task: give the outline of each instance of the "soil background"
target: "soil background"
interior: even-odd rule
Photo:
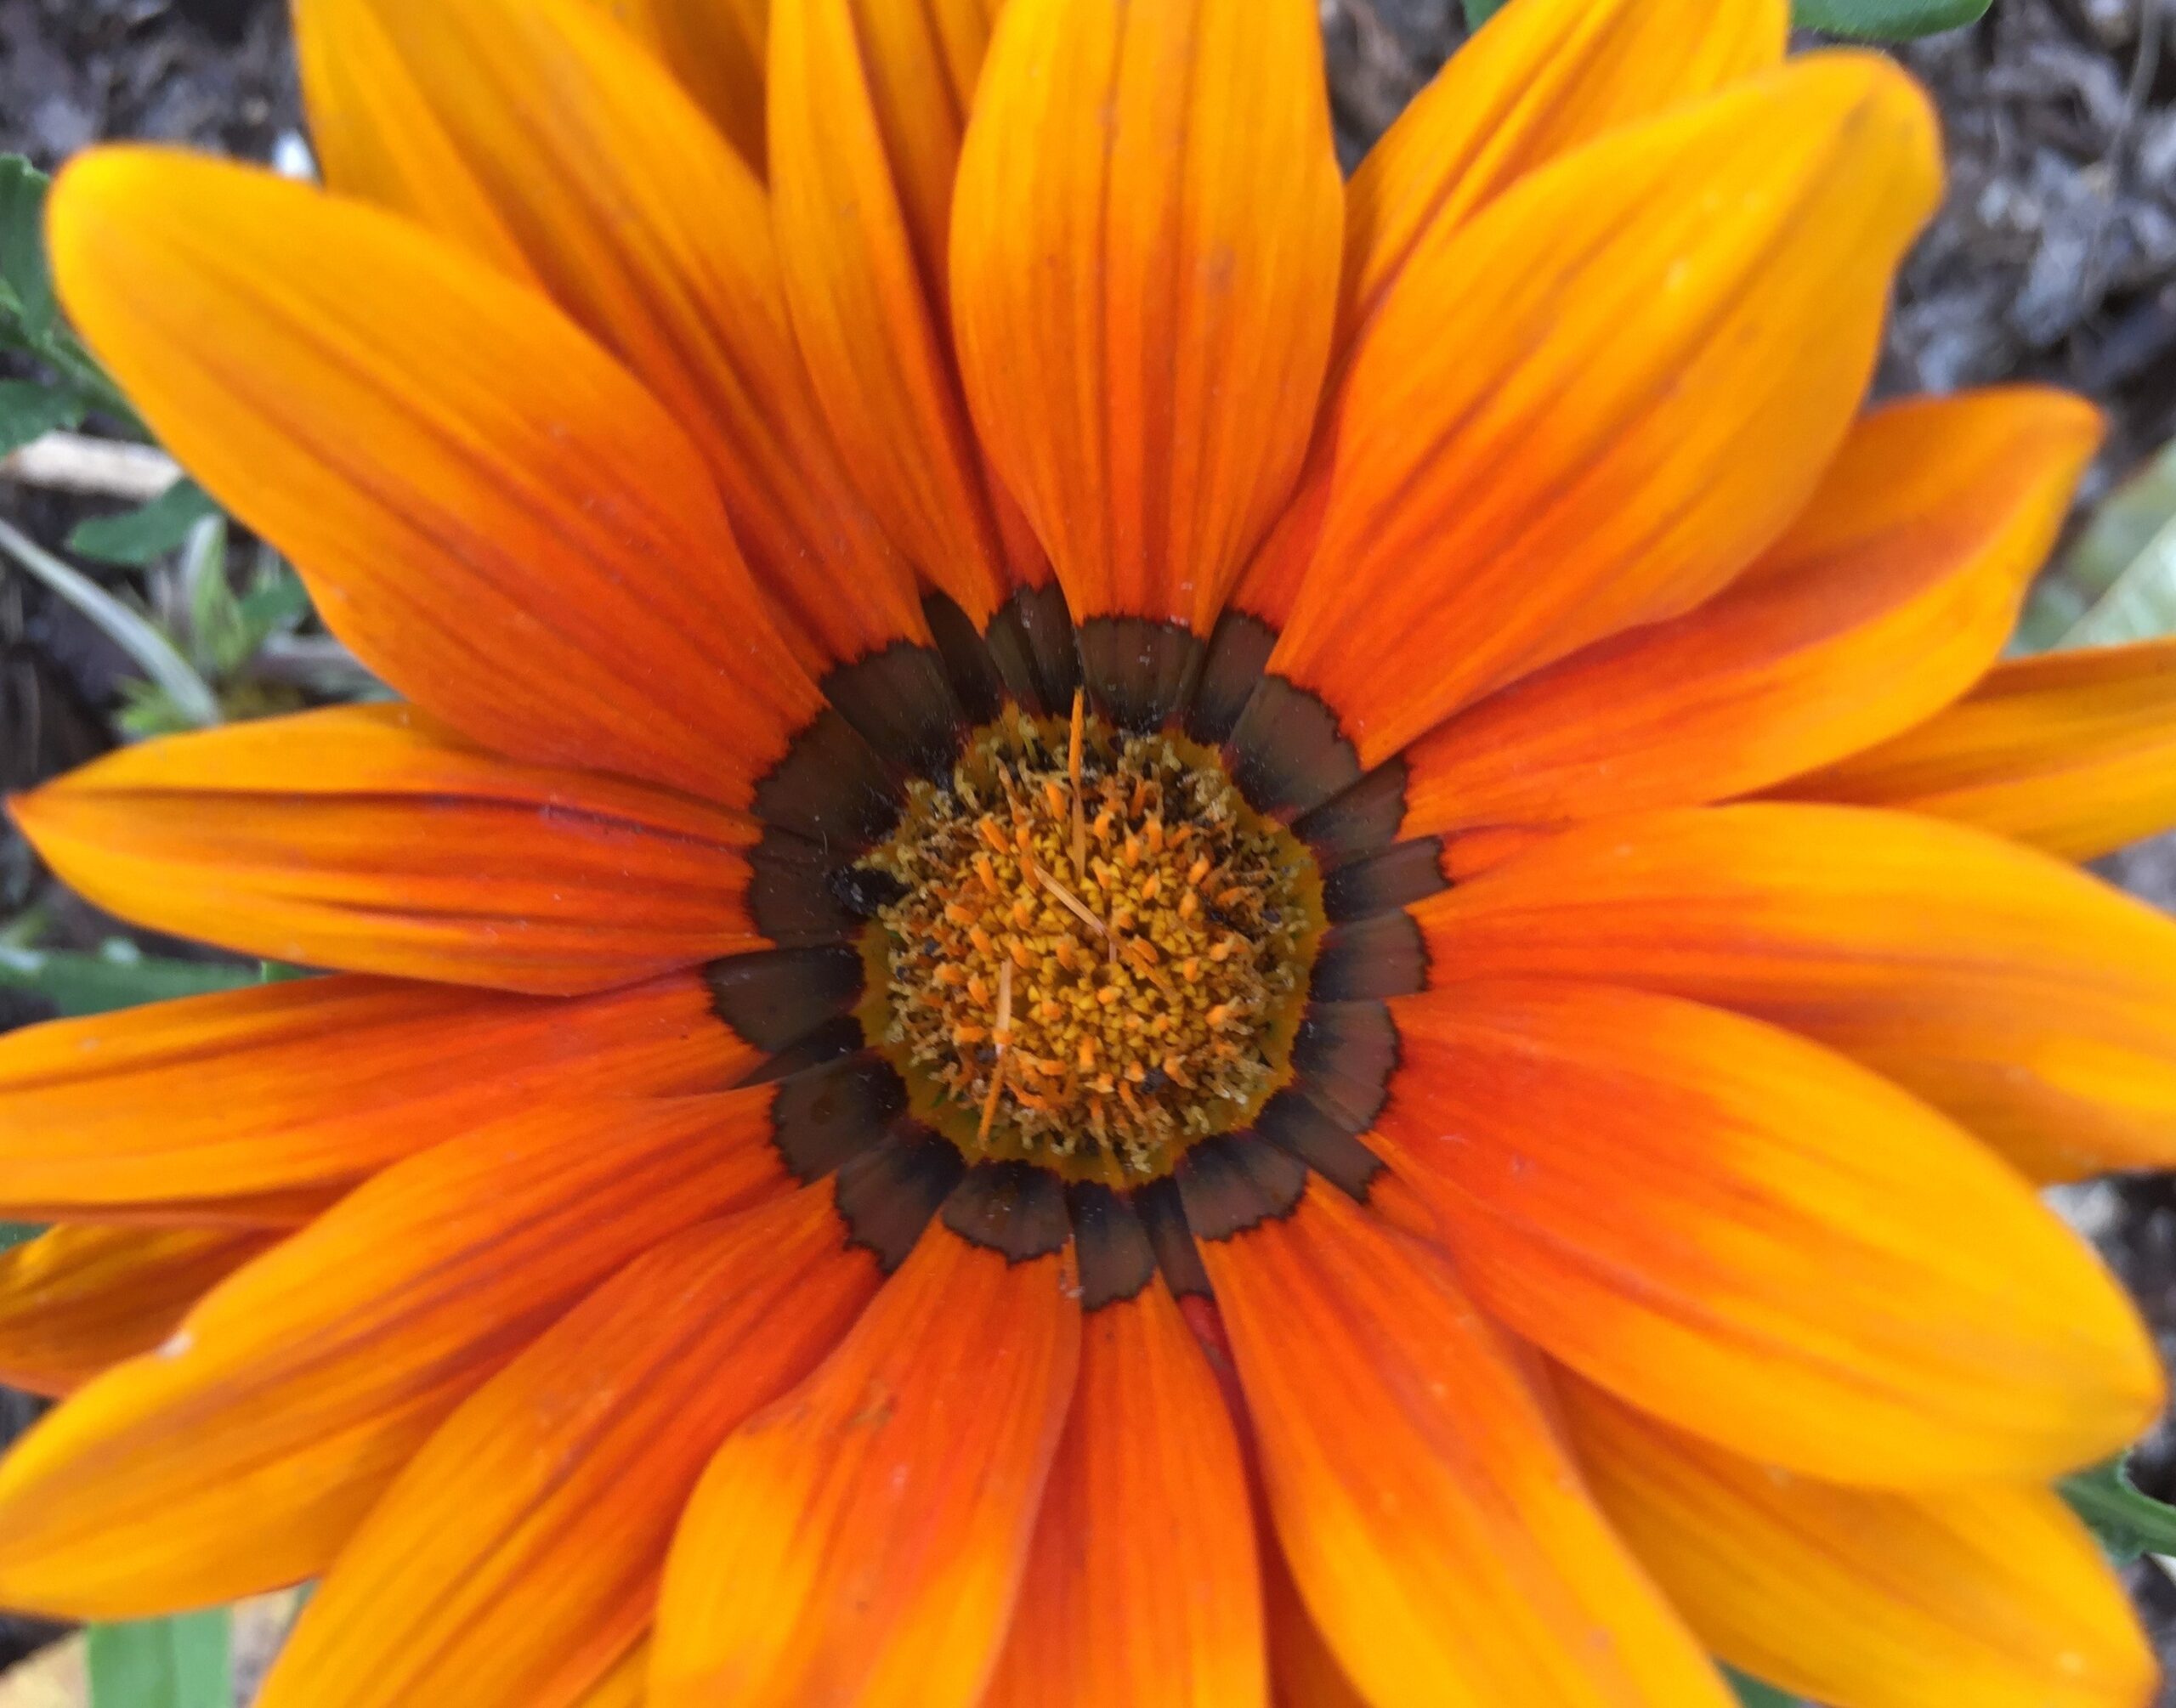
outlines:
[[[2016,378],[2046,380],[2085,393],[2109,412],[2109,444],[2080,496],[2085,508],[2176,433],[2176,0],[1998,0],[1981,24],[1907,48],[1901,55],[1935,92],[1942,110],[1951,174],[1947,202],[1905,269],[1878,384],[1884,392],[1939,391]],[[264,161],[299,139],[302,128],[284,6],[277,0],[0,0],[0,152],[22,152],[48,168],[94,140],[128,137],[181,142]],[[111,743],[107,719],[127,665],[94,630],[23,581],[0,570],[0,788],[16,789],[84,760]],[[1457,0],[1322,0],[1339,144],[1348,167],[1464,39]],[[2070,1195],[2064,1207],[2100,1242],[2139,1297],[2176,1362],[2176,1181],[2158,1178],[2105,1182]],[[2164,838],[2105,862],[2107,874],[2162,907],[2176,906],[2176,838]],[[0,483],[0,514],[54,546],[88,505]],[[2176,1671],[2176,1583],[2149,1563],[2132,1580],[2173,1672]],[[0,843],[0,919],[50,889],[19,842]],[[2176,1439],[2166,1425],[2139,1457],[2136,1474],[2150,1491],[2176,1499]],[[115,926],[60,897],[60,927],[89,942]],[[0,1662],[42,1637],[38,1627],[0,1627]],[[28,1419],[31,1402],[0,1393],[0,1438]],[[0,1028],[37,1017],[29,1004],[0,996]]]

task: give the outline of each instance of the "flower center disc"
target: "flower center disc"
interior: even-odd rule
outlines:
[[[1323,921],[1320,874],[1302,843],[1250,808],[1214,754],[1176,736],[1121,733],[1076,708],[1072,720],[1034,720],[1013,710],[972,736],[948,783],[915,781],[894,834],[860,863],[892,879],[904,892],[878,913],[864,942],[870,979],[863,1026],[906,1078],[917,1114],[949,1137],[971,1161],[1027,1161],[1073,1179],[1130,1187],[1170,1173],[1191,1143],[1246,1124],[1289,1075],[1289,1055]]]

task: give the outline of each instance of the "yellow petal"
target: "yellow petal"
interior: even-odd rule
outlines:
[[[1710,0],[1518,0],[1459,51],[1369,150],[1348,187],[1348,225],[1339,347],[1347,346],[1402,271],[1445,244],[1467,221],[1523,176],[1608,133],[1773,67],[1782,62],[1788,21],[1783,0],[1737,0],[1720,8]]]
[[[955,320],[967,394],[985,445],[1047,548],[1075,617],[1172,619],[1206,634],[1241,563],[1284,501],[1308,439],[1334,317],[1343,207],[1323,94],[1319,21],[1306,0],[1169,0],[1125,7],[1059,0],[1010,0],[992,42],[959,166],[950,259]]]
[[[1425,736],[1405,753],[1408,837],[1493,825],[1556,823],[1642,807],[1691,805],[1750,792],[1903,730],[1955,698],[1989,666],[2013,628],[2020,597],[2067,514],[2072,487],[2100,439],[2099,416],[2082,400],[2051,390],[2014,388],[1890,406],[1861,421],[1798,523],[1727,591],[1683,617],[1614,636],[1489,697]]]
[[[1872,370],[1895,263],[1939,195],[1939,150],[1926,99],[1891,63],[1869,56],[1823,54],[1602,139],[1533,173],[1396,280],[1335,388],[1298,496],[1249,579],[1250,597],[1293,597],[1270,667],[1326,698],[1364,765],[1380,761],[1471,698],[1621,629],[1680,614],[1722,588],[1800,511],[1849,427]]]
[[[1972,831],[1908,815],[1810,805],[1761,803],[1622,816],[1540,838],[1482,874],[1416,906],[1436,985],[1493,976],[1565,977],[1669,993],[1771,1020],[1862,1061],[1931,1103],[2041,1179],[2176,1162],[2176,922],[2053,859]]]
[[[54,187],[49,225],[55,275],[67,310],[168,447],[240,517],[292,557],[330,626],[396,688],[472,739],[531,761],[619,770],[740,805],[821,703],[766,615],[694,446],[637,382],[535,293],[401,219],[247,167],[131,147],[79,156]]]
[[[1785,797],[1875,806],[1930,814],[2027,843],[2075,861],[2095,858],[2176,824],[2176,639],[2048,654],[2000,664],[1959,703],[1894,739],[1777,789]]]
[[[1951,1123],[1870,1072],[1780,1030],[1712,1009],[1646,993],[1551,981],[1463,983],[1394,1004],[1400,1066],[1370,1141],[1436,1211],[1466,1286],[1508,1326],[1612,1392],[1738,1451],[1840,1481],[1881,1487],[2055,1476],[2126,1446],[2149,1426],[2165,1397],[2158,1362],[2134,1306],[2083,1242],[2010,1170]]]
[[[2015,1485],[1959,1488],[1920,1496],[1851,1490],[1762,1466],[1681,1433],[1567,1376],[1561,1388],[1570,1434],[1602,1507],[1702,1637],[1728,1661],[1789,1690],[1840,1708],[2141,1708],[2151,1695],[2157,1671],[2124,1592],[2083,1526],[2051,1492]]]

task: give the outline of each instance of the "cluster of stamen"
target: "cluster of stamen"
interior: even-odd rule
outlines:
[[[1320,918],[1319,879],[1295,838],[1251,812],[1216,758],[1170,736],[1122,734],[1084,715],[1077,699],[1071,720],[1036,721],[1012,710],[972,738],[947,783],[916,782],[896,833],[862,862],[898,881],[904,894],[879,912],[869,943],[874,996],[868,1022],[902,1069],[921,1110],[973,1160],[1025,1160],[1114,1185],[1136,1185],[1169,1172],[1191,1142],[1244,1124],[1281,1079]]]

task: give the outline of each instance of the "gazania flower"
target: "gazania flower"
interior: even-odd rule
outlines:
[[[1306,0],[1011,1],[779,0],[761,4],[654,0],[630,20],[570,0],[302,0],[305,78],[332,194],[156,150],[100,150],[58,186],[51,239],[67,307],[177,455],[302,568],[329,623],[403,696],[126,750],[14,803],[38,848],[85,895],[140,921],[335,974],[34,1031],[0,1049],[0,1206],[63,1225],[6,1260],[0,1372],[71,1396],[0,1468],[0,1601],[57,1614],[122,1618],[320,1577],[266,1705],[1401,1704],[1720,1708],[1717,1656],[1841,1707],[2143,1704],[2153,1667],[2093,1543],[2046,1486],[2140,1433],[2163,1394],[2140,1324],[2032,1184],[2176,1158],[2176,927],[2064,864],[2176,815],[2167,648],[1989,669],[2097,433],[2085,405],[2026,388],[1860,412],[1893,266],[1938,194],[1931,117],[1899,71],[1855,53],[1782,63],[1782,0],[1514,0],[1341,187]]]

